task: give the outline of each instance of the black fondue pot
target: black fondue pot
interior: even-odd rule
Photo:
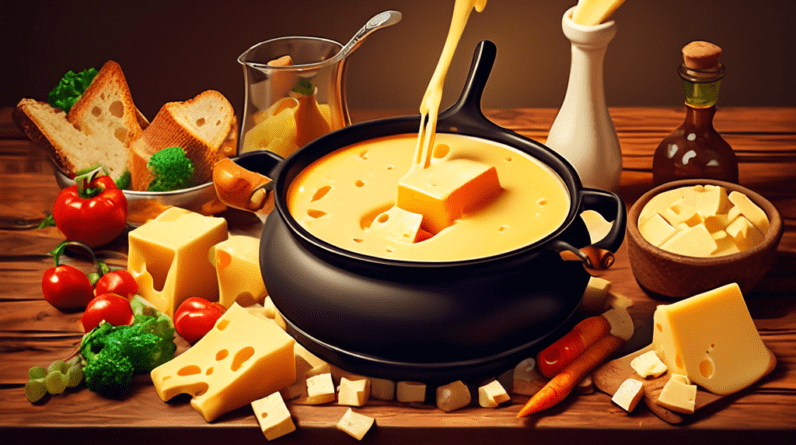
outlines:
[[[456,104],[439,115],[437,132],[474,136],[508,145],[533,156],[552,168],[562,178],[572,202],[564,224],[544,239],[509,252],[485,258],[448,262],[397,261],[350,252],[317,238],[300,226],[288,210],[286,195],[291,183],[304,168],[331,151],[362,141],[395,134],[418,133],[420,116],[392,118],[356,124],[333,132],[312,142],[284,160],[269,152],[251,152],[234,159],[239,166],[272,178],[275,210],[268,215],[262,233],[260,253],[262,275],[270,296],[287,323],[288,332],[309,350],[330,363],[357,374],[399,380],[415,380],[429,383],[486,377],[502,371],[531,356],[569,330],[590,276],[581,261],[563,261],[561,253],[568,250],[587,262],[581,249],[588,246],[615,252],[624,240],[626,211],[622,200],[611,192],[583,188],[572,165],[543,145],[487,121],[480,109],[481,96],[496,56],[496,46],[487,40],[478,44],[464,91]],[[579,214],[591,208],[615,224],[608,235],[594,245]],[[533,178],[528,178],[528,188],[534,187]],[[490,242],[480,238],[472,243]]]

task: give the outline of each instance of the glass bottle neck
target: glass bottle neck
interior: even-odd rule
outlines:
[[[724,73],[724,67],[720,63],[716,68],[707,70],[698,70],[686,67],[682,65],[678,68],[678,72],[683,81],[683,86],[685,98],[685,103],[690,107],[706,108],[714,106],[717,102],[720,84]]]

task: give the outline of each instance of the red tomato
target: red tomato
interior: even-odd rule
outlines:
[[[120,235],[126,227],[127,211],[127,201],[123,191],[117,189],[112,179],[108,176],[102,176],[91,181],[89,185],[84,188],[79,188],[78,184],[63,189],[56,199],[53,210],[53,215],[56,225],[68,239],[82,242],[92,248],[104,245],[112,241]]]
[[[217,320],[222,316],[226,309],[221,305],[199,297],[191,297],[183,301],[175,312],[174,319],[175,331],[188,342],[192,344],[206,335],[214,326]]]
[[[42,289],[45,299],[55,307],[61,310],[82,309],[93,299],[93,288],[86,274],[74,267],[67,265],[59,265],[46,270],[43,276],[42,283]]]
[[[108,293],[99,295],[90,301],[81,319],[85,332],[88,332],[99,325],[102,319],[115,326],[130,325],[134,322],[134,315],[129,302],[126,298],[112,293]]]
[[[119,295],[129,299],[135,295],[138,289],[138,285],[131,273],[126,270],[117,270],[107,273],[99,278],[95,286],[95,295],[102,295],[107,293],[111,293]]]

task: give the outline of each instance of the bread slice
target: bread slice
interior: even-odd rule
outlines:
[[[116,179],[126,170],[131,142],[142,135],[142,124],[146,124],[146,120],[136,108],[121,68],[115,61],[107,61],[87,89],[71,109],[68,115],[44,102],[24,98],[14,111],[13,116],[16,123],[31,140],[46,149],[57,166],[66,174],[72,176],[75,172],[100,163],[108,169],[110,176]]]
[[[150,157],[159,150],[173,146],[178,146],[184,149],[187,156],[194,163],[194,180],[197,185],[212,180],[213,165],[223,156],[222,147],[235,122],[234,109],[225,97],[217,91],[208,90],[187,101],[181,102],[171,102],[164,105],[140,137],[131,144],[129,164],[133,190],[146,190],[153,178],[146,166]]]

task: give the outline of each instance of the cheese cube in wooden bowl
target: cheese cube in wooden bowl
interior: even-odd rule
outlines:
[[[733,282],[738,283],[744,293],[752,289],[771,267],[783,232],[783,222],[775,206],[759,194],[738,184],[706,179],[672,181],[652,189],[639,198],[629,211],[627,226],[627,246],[632,271],[639,285],[649,294],[656,297],[685,298]]]

